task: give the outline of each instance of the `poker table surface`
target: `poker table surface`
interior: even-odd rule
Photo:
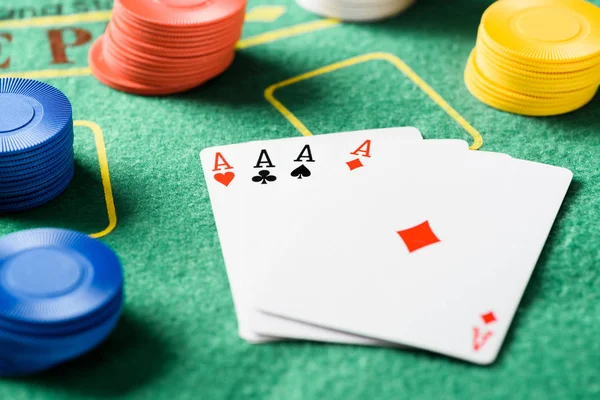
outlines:
[[[164,97],[140,97],[116,91],[99,83],[89,72],[86,52],[108,23],[110,0],[4,0],[0,5],[0,76],[19,76],[42,80],[62,90],[74,104],[76,175],[66,194],[39,209],[0,217],[0,235],[35,227],[58,227],[78,230],[99,238],[117,252],[123,264],[127,297],[122,319],[109,339],[92,353],[35,377],[0,380],[0,400],[25,400],[109,398],[150,399],[600,399],[600,95],[581,110],[562,116],[534,118],[508,114],[485,106],[470,95],[463,82],[463,70],[475,41],[479,19],[491,0],[417,0],[413,7],[399,17],[372,24],[349,24],[312,15],[289,0],[250,0],[244,31],[234,64],[221,76],[190,92]],[[573,182],[520,305],[499,358],[493,365],[482,367],[421,351],[301,342],[250,345],[239,338],[230,291],[199,158],[201,148],[247,141],[394,126],[416,126],[426,139],[455,138],[467,140],[473,149],[504,152],[514,157],[565,167],[574,172]]]

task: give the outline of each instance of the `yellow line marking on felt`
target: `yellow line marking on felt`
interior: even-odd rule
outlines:
[[[23,72],[17,72],[2,74],[0,74],[0,78],[10,77],[15,78],[37,79],[41,79],[60,78],[67,77],[86,76],[91,74],[91,71],[89,67],[83,67],[79,68],[59,69],[42,70]]]
[[[398,57],[390,53],[376,52],[355,57],[326,66],[294,77],[272,85],[267,88],[264,93],[265,98],[304,136],[312,136],[311,132],[293,113],[274,97],[274,92],[279,89],[318,76],[355,65],[369,61],[378,60],[384,60],[389,62],[402,72],[425,93],[473,138],[473,142],[470,147],[471,150],[478,150],[483,144],[483,139],[481,134],[471,125],[412,69]]]
[[[8,20],[0,21],[0,29],[18,29],[34,27],[56,26],[71,25],[82,23],[104,22],[109,21],[112,15],[112,10],[100,11],[80,13],[66,15],[37,17],[26,19]],[[286,11],[286,6],[258,6],[247,12],[245,20],[249,22],[273,22],[283,15]]]
[[[324,19],[320,20],[303,23],[253,36],[245,39],[241,39],[236,45],[237,50],[244,49],[276,41],[282,39],[332,27],[340,24],[340,21],[333,19]],[[0,74],[0,78],[9,77],[36,79],[45,79],[87,76],[91,74],[90,67],[77,67],[79,68],[59,69],[54,69],[20,72],[12,72]]]
[[[93,122],[84,120],[77,120],[73,122],[75,127],[85,127],[91,130],[94,136],[100,169],[105,200],[109,224],[104,230],[89,235],[94,238],[100,238],[106,236],[114,230],[117,224],[117,216],[116,211],[110,178],[109,168],[103,132],[99,125]]]
[[[0,29],[4,29],[6,28],[13,29],[35,27],[54,26],[69,25],[81,23],[86,23],[101,22],[110,20],[113,11],[97,11],[95,12],[80,13],[60,16],[54,16],[38,17],[27,19],[0,21]]]
[[[246,13],[245,20],[247,22],[273,22],[282,16],[286,11],[286,6],[258,6],[253,8]]]
[[[240,40],[236,45],[237,50],[248,48],[282,39],[332,27],[340,24],[339,20],[329,18],[300,24],[268,32]]]

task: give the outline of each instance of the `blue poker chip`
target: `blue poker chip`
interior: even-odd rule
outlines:
[[[60,338],[66,335],[74,335],[80,332],[86,331],[104,323],[105,320],[112,318],[113,315],[120,313],[123,303],[123,288],[121,288],[115,298],[105,306],[94,313],[89,315],[85,318],[60,324],[48,324],[44,325],[36,324],[30,324],[8,320],[0,318],[0,332],[17,335],[24,335],[30,338],[42,337],[47,339],[50,338]],[[21,353],[26,350],[18,349]],[[40,349],[33,349],[37,351]]]
[[[74,128],[72,118],[63,129],[57,130],[55,134],[48,140],[42,144],[38,146],[27,149],[18,153],[0,153],[0,161],[5,160],[18,160],[35,155],[42,153],[53,147],[58,146],[59,143],[69,136],[72,136]]]
[[[10,188],[17,184],[37,178],[40,178],[65,165],[65,164],[74,162],[74,154],[72,150],[67,150],[48,161],[34,167],[30,167],[20,170],[3,173],[0,177],[0,195],[2,192],[3,188]]]
[[[55,143],[51,143],[48,147],[44,147],[40,149],[15,156],[0,157],[0,171],[5,170],[22,168],[24,166],[31,166],[44,161],[52,157],[60,152],[73,147],[74,137],[73,132],[72,130],[58,139]]]
[[[0,78],[0,125],[0,157],[18,155],[33,151],[50,143],[72,126],[72,106],[66,96],[59,90],[45,83],[33,80],[18,78]]]
[[[36,229],[16,233],[0,239],[0,376],[26,376],[43,371],[88,352],[104,341],[116,327],[122,311],[124,297],[122,271],[115,254],[99,241],[77,232],[55,229]]]
[[[41,175],[35,176],[31,176],[27,179],[8,183],[0,183],[0,203],[8,199],[21,198],[21,197],[33,194],[39,194],[46,189],[53,186],[68,174],[68,170],[73,169],[74,163],[73,157],[66,159]]]
[[[0,376],[22,376],[37,373],[89,352],[103,342],[115,328],[120,317],[123,303],[123,294],[121,293],[116,300],[115,306],[106,312],[102,320],[97,320],[95,324],[79,330],[59,335],[30,335],[17,333],[0,329],[0,361]]]
[[[44,194],[43,196],[33,197],[16,203],[6,204],[0,204],[0,214],[6,214],[23,212],[35,208],[43,206],[57,199],[62,194],[65,192],[70,182],[70,179],[66,179],[61,185]]]
[[[4,323],[0,329],[0,341],[10,345],[0,351],[3,355],[35,356],[48,351],[59,352],[78,347],[86,346],[86,343],[81,343],[81,339],[82,335],[89,337],[100,329],[101,330],[111,323],[115,318],[120,316],[124,302],[124,293],[122,290],[115,299],[110,308],[106,308],[102,313],[101,318],[96,318],[93,322],[84,326],[80,324],[71,326],[64,328],[61,326],[53,330],[46,326],[34,326],[15,329],[9,324]]]
[[[47,188],[40,193],[35,193],[19,199],[9,199],[4,203],[0,202],[0,214],[5,213],[10,213],[21,212],[44,205],[60,196],[68,187],[74,175],[74,168],[67,172],[67,173],[55,186]]]
[[[47,193],[51,193],[61,185],[70,183],[70,182],[74,175],[74,163],[68,163],[63,168],[59,174],[54,176],[51,180],[46,181],[46,182],[36,186],[33,186],[27,189],[15,192],[7,192],[7,196],[0,196],[0,204],[10,204],[39,197],[44,197]]]
[[[74,168],[75,163],[73,154],[64,154],[61,158],[57,159],[50,163],[40,166],[40,169],[36,170],[31,170],[19,175],[15,175],[4,177],[4,179],[0,181],[0,198],[12,197],[12,193],[16,191],[22,191],[25,189],[36,187],[57,177],[69,168]]]
[[[115,253],[103,243],[84,234],[68,230],[43,228],[23,231],[8,235],[0,239],[0,318],[13,324],[47,326],[74,323],[80,323],[108,305],[122,292],[123,280],[121,265]]]
[[[0,78],[0,213],[23,211],[47,203],[62,193],[71,181],[74,173],[73,134],[73,124],[71,104],[62,92],[44,83],[26,79],[8,78]]]
[[[26,159],[17,163],[10,163],[0,164],[0,172],[8,174],[15,174],[15,173],[31,171],[39,167],[47,164],[68,153],[74,152],[73,145],[73,140],[71,140],[66,142],[64,146],[61,147],[48,152],[42,156]]]
[[[43,197],[59,189],[59,187],[70,182],[72,176],[75,169],[71,166],[67,166],[57,175],[47,181],[43,181],[40,185],[25,188],[11,192],[7,192],[7,196],[0,196],[0,205],[4,206],[26,202],[32,199]]]
[[[8,171],[0,168],[1,173],[0,180],[0,197],[2,194],[3,188],[9,188],[17,184],[37,178],[41,178],[42,175],[46,176],[54,171],[55,172],[68,164],[74,164],[74,153],[72,149],[66,149],[65,151],[55,155],[53,158],[33,166],[27,166],[19,170],[10,170]]]
[[[5,344],[0,349],[0,353],[5,359],[10,358],[13,362],[18,359],[38,358],[49,353],[55,354],[68,352],[72,354],[84,352],[92,343],[102,339],[100,336],[106,337],[107,331],[121,315],[124,296],[122,292],[116,299],[116,306],[105,312],[102,319],[96,320],[94,325],[90,324],[81,329],[76,330],[74,329],[52,332],[36,332],[33,328],[29,331],[25,332],[17,331],[10,329],[0,329],[0,344]]]
[[[62,148],[50,151],[42,156],[36,157],[16,163],[10,163],[0,164],[0,177],[20,175],[26,174],[42,167],[43,167],[59,158],[64,157],[66,154],[73,153],[73,142],[71,141],[66,143]]]

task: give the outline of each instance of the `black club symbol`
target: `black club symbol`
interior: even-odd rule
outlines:
[[[257,176],[252,177],[252,181],[257,183],[266,184],[269,182],[273,182],[278,178],[275,176],[270,174],[270,171],[266,170],[261,170],[258,174]]]

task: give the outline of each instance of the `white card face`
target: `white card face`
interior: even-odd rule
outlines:
[[[246,198],[246,189],[258,186],[267,187],[261,183],[254,182],[252,179],[261,169],[254,168],[261,150],[266,149],[273,162],[277,163],[280,158],[275,151],[278,147],[331,141],[356,143],[366,136],[379,138],[391,148],[400,146],[404,143],[423,140],[420,132],[415,128],[405,127],[322,135],[308,138],[301,137],[260,142],[254,142],[204,149],[200,154],[205,178],[210,195],[215,220],[225,262],[237,316],[239,333],[242,338],[250,342],[257,343],[275,340],[275,338],[257,334],[249,328],[249,320],[255,308],[251,303],[256,285],[254,266],[246,263],[242,256],[241,245],[241,204]],[[352,342],[353,335],[337,333],[336,338],[343,342]],[[311,331],[328,333],[327,329],[315,327]],[[278,172],[272,171],[269,176],[278,176],[280,169],[274,168]],[[271,178],[267,176],[264,181],[268,183]],[[286,180],[281,175],[279,182]],[[285,178],[292,172],[286,171]],[[297,179],[290,176],[288,180]]]
[[[572,178],[569,170],[494,155],[469,152],[469,156],[443,166],[434,158],[414,151],[406,159],[408,163],[368,168],[334,187],[320,185],[302,198],[303,207],[284,220],[281,216],[262,221],[268,229],[255,228],[256,237],[271,244],[271,251],[259,254],[252,239],[246,242],[245,253],[248,263],[258,258],[269,272],[257,301],[258,307],[265,312],[299,321],[432,351],[481,364],[492,363],[496,357]]]
[[[277,225],[291,218],[289,214],[303,213],[307,208],[304,199],[313,195],[320,196],[319,188],[325,186],[335,193],[340,183],[338,179],[347,184],[353,184],[351,179],[346,183],[343,176],[361,175],[375,165],[384,166],[397,164],[408,165],[410,157],[419,157],[425,154],[442,164],[458,158],[465,157],[468,153],[468,145],[465,141],[452,139],[419,141],[396,146],[388,146],[388,142],[377,138],[366,137],[355,141],[311,143],[310,147],[314,162],[298,163],[299,154],[306,154],[305,144],[281,147],[268,153],[277,155],[277,162],[273,161],[280,171],[292,171],[300,165],[309,166],[313,174],[307,178],[282,181],[278,184],[254,185],[245,190],[242,239],[245,263],[252,265],[254,276],[253,294],[258,293],[259,285],[265,278],[266,269],[261,259],[261,253],[270,251],[274,247],[279,247],[278,240],[294,243],[294,227],[290,226],[285,234],[266,241],[261,239],[274,235],[270,228],[272,219]],[[264,335],[300,339],[374,345],[390,345],[379,340],[360,338],[343,338],[341,332],[325,332],[315,326],[270,315],[253,310],[250,314],[250,330]],[[379,175],[380,171],[373,170],[374,177]],[[254,295],[250,303],[255,307]]]

